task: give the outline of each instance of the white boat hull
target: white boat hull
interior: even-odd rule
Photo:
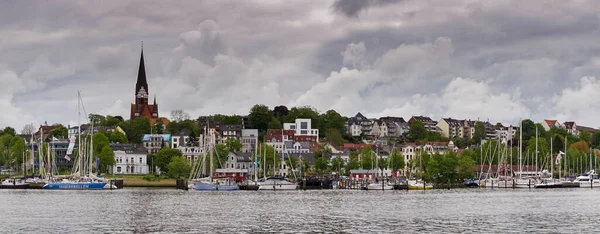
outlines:
[[[375,184],[370,184],[366,187],[368,191],[369,190],[393,190],[393,186],[389,185]]]

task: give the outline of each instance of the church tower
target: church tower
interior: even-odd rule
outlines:
[[[144,59],[143,50],[143,46],[142,48],[140,62],[137,79],[135,87],[135,103],[131,103],[131,114],[130,119],[135,119],[141,117],[145,117],[149,118],[151,123],[154,123],[158,118],[158,106],[156,102],[156,97],[154,97],[154,103],[150,104],[148,100],[149,98],[149,89],[146,77]]]

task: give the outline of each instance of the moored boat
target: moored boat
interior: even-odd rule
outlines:
[[[267,178],[264,182],[260,183],[259,190],[296,190],[298,186],[297,183],[290,182],[286,180],[282,177],[269,177],[271,178]]]
[[[205,178],[198,180],[194,181],[194,190],[203,191],[217,191],[219,190],[224,191],[239,190],[239,186],[233,181],[229,179],[220,179],[222,180],[216,179],[212,180],[212,182],[210,178]]]
[[[10,178],[5,180],[0,184],[0,189],[24,189],[29,188],[29,183],[26,182],[21,179],[14,178]]]
[[[432,185],[428,185],[421,181],[420,181],[413,180],[408,182],[408,190],[426,190],[433,189],[433,187]]]

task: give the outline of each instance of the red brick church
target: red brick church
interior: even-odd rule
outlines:
[[[131,103],[131,112],[130,119],[135,119],[141,117],[146,117],[150,119],[151,124],[153,124],[159,119],[158,110],[158,105],[156,102],[156,97],[154,97],[153,105],[148,102],[149,92],[148,84],[147,82],[144,62],[143,49],[142,49],[140,62],[136,85],[135,90],[135,103]],[[163,120],[163,124],[166,124],[165,121]]]

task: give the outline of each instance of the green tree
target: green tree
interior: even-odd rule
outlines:
[[[136,119],[124,121],[119,123],[119,127],[124,130],[128,138],[128,141],[132,143],[141,143],[142,137],[143,139],[144,134],[150,134],[151,129],[150,128],[150,120],[146,117],[141,117]]]
[[[99,155],[105,146],[109,146],[109,144],[110,142],[108,137],[102,132],[96,132],[93,136],[93,151],[94,155]]]
[[[287,169],[288,173],[286,174],[290,174],[293,173],[293,169],[294,171],[297,167],[298,169],[299,163],[298,158],[293,155],[289,155],[288,158],[289,159],[285,161],[286,166],[287,164]]]
[[[16,132],[14,128],[10,127],[5,127],[0,133],[0,135],[9,134],[7,135],[15,136],[16,134]]]
[[[234,138],[228,138],[227,140],[226,138],[225,144],[227,147],[228,151],[234,152],[238,152],[241,151],[242,147],[242,143],[238,140]]]
[[[250,112],[248,116],[248,120],[251,127],[257,129],[261,132],[266,132],[269,122],[273,117],[273,112],[266,105],[258,104],[251,108]]]
[[[11,157],[9,161],[11,165],[19,167],[18,165],[21,165],[23,162],[22,158],[24,154],[27,149],[27,146],[23,138],[19,137],[13,137],[11,140],[10,155]]]
[[[351,155],[349,160],[345,168],[346,170],[346,175],[349,175],[350,170],[355,170],[360,168],[360,162],[358,160],[358,156],[353,156]]]
[[[318,173],[323,174],[327,171],[328,165],[328,160],[324,157],[319,157],[315,159],[315,168]]]
[[[106,117],[102,115],[96,114],[89,114],[88,116],[90,123],[93,123],[95,127],[96,126],[102,126],[102,123],[106,122]]]
[[[171,159],[171,160],[167,165],[169,178],[170,177],[176,179],[187,178],[189,175],[191,170],[191,166],[188,160],[181,156],[176,156]]]
[[[327,137],[327,133],[332,134],[329,132],[333,129],[339,134],[340,138],[346,133],[346,124],[347,118],[342,116],[334,110],[329,110],[324,113],[320,115],[319,126],[319,133],[323,136]]]
[[[214,149],[213,153],[214,157],[214,166],[217,168],[225,168],[226,164],[229,154],[230,151],[228,146],[226,145],[228,144],[217,144]]]
[[[338,146],[343,144],[344,142],[344,140],[342,136],[339,131],[333,128],[330,128],[329,130],[328,128],[325,134],[325,139],[326,137],[327,141],[334,145]]]
[[[365,170],[373,169],[373,161],[372,154],[373,152],[371,148],[370,147],[366,147],[361,153],[360,157],[360,161],[362,169],[367,169]]]
[[[481,141],[481,140],[485,139],[486,135],[486,128],[484,123],[480,121],[477,121],[475,124],[475,132],[473,136],[474,142],[476,142],[478,145]]]
[[[421,121],[416,120],[411,122],[409,127],[408,136],[409,140],[414,142],[415,141],[425,140],[427,136],[427,131],[424,125]]]
[[[154,160],[154,165],[159,168],[160,168],[161,171],[166,172],[169,170],[167,166],[171,161],[174,157],[181,156],[182,156],[182,153],[177,149],[176,149],[165,147],[160,150],[156,155],[155,159]]]
[[[120,122],[124,121],[123,120],[113,116],[107,115],[104,122],[100,124],[103,126],[111,127],[113,126],[117,126]]]
[[[591,143],[592,147],[596,148],[600,148],[600,131],[596,131],[592,136],[591,139]]]
[[[337,172],[340,173],[341,173],[343,168],[344,168],[345,164],[344,160],[339,156],[337,156],[331,160],[331,164],[332,170]]]
[[[115,143],[128,143],[127,136],[121,132],[119,131],[112,131],[107,133],[109,138],[109,141]]]
[[[306,118],[311,119],[311,124],[316,127],[320,126],[319,120],[320,116],[318,111],[314,108],[310,106],[301,106],[299,107],[292,107],[289,111],[287,115],[285,117],[285,122],[292,123],[290,122],[295,122],[296,119],[301,118]]]
[[[155,123],[152,127],[151,132],[154,134],[164,134],[166,128],[161,120],[160,119],[155,122]]]
[[[283,127],[282,123],[274,117],[269,121],[268,125],[268,129],[282,129]]]
[[[579,136],[580,139],[583,140],[589,144],[591,141],[591,134],[587,131],[581,131],[580,135]]]
[[[106,173],[107,171],[107,167],[115,165],[115,160],[114,155],[115,155],[112,149],[107,145],[105,145],[97,156],[100,160],[100,171]]]
[[[474,171],[476,170],[476,166],[475,162],[471,157],[467,156],[463,153],[458,162],[458,168],[459,178],[463,179],[472,178],[474,177]]]
[[[68,129],[64,126],[59,124],[58,128],[56,128],[50,131],[49,135],[58,138],[68,138]]]
[[[377,160],[377,167],[382,170],[387,169],[388,167],[388,161],[387,159],[382,157],[383,156],[379,156],[379,158]]]
[[[404,169],[405,165],[405,161],[403,156],[400,151],[394,150],[393,150],[390,156],[390,168],[391,168],[393,172],[395,172],[401,169]]]

